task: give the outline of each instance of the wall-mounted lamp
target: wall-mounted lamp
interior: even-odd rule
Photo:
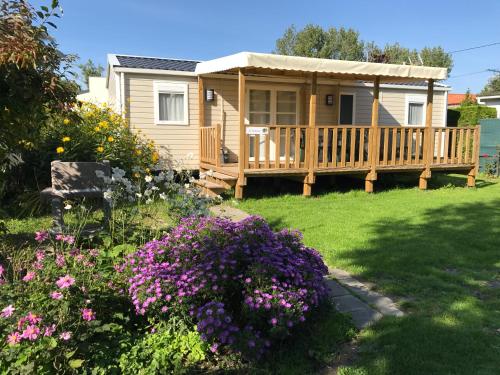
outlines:
[[[334,104],[334,95],[332,94],[327,94],[326,97],[326,105],[331,106],[335,105]]]
[[[206,92],[206,100],[207,102],[211,102],[214,101],[215,96],[214,93],[214,89],[207,89]]]

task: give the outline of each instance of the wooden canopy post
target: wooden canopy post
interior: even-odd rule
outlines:
[[[245,112],[246,78],[242,69],[239,69],[238,76],[238,100],[239,122],[239,145],[238,168],[238,179],[235,188],[235,199],[243,199],[243,188],[246,184],[246,179],[244,174],[245,164],[245,136],[246,138],[245,129]]]
[[[378,147],[378,133],[379,111],[380,77],[376,77],[374,81],[373,94],[372,110],[371,125],[369,133],[368,158],[370,165],[370,171],[367,175],[365,179],[365,191],[371,194],[374,190],[374,183],[377,179],[376,167],[377,163]]]
[[[202,77],[198,75],[198,95],[199,117],[199,143],[198,141],[199,147],[199,153],[200,169],[201,173],[201,163],[203,150],[202,139],[202,129],[205,125],[205,118],[204,95],[204,81]]]
[[[306,157],[308,169],[308,173],[304,180],[303,193],[304,196],[310,196],[312,192],[312,186],[315,182],[314,169],[314,162],[316,150],[315,143],[316,112],[317,106],[317,73],[313,71],[311,79],[311,90],[309,108],[309,127],[306,133],[308,136],[306,150]]]
[[[434,84],[434,80],[429,78],[428,82],[426,107],[426,115],[425,124],[424,137],[423,152],[423,160],[425,164],[425,169],[421,174],[419,180],[419,188],[423,190],[427,189],[428,180],[431,176],[431,172],[430,167],[432,163],[433,155],[433,146],[434,140],[432,136],[432,124],[433,106]]]

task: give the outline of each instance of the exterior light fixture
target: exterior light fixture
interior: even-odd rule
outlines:
[[[206,92],[206,100],[207,102],[211,102],[214,101],[214,97],[215,97],[214,93],[214,89],[207,89]]]
[[[334,95],[332,94],[327,94],[326,97],[326,105],[331,106],[333,106],[334,102]]]

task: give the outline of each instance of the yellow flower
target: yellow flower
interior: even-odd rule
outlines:
[[[68,142],[72,139],[68,136],[66,136],[62,138],[62,142]]]
[[[63,147],[59,146],[61,147],[57,147],[56,152],[59,154],[63,153],[65,151]]]
[[[97,148],[97,152],[102,153],[104,150],[105,149],[101,146],[100,146],[98,147]]]
[[[63,123],[63,124],[68,125],[70,122],[71,121],[67,118],[64,118]]]
[[[154,153],[153,151],[152,158],[153,163],[156,163],[159,159],[159,153],[155,151]]]
[[[145,171],[149,174],[150,173],[150,169],[149,168],[145,168]]]
[[[93,129],[97,132],[100,132],[100,128],[101,127],[97,126]]]
[[[106,121],[102,121],[98,123],[99,126],[103,128],[107,128],[108,126],[108,122]]]
[[[114,141],[114,137],[112,136],[110,136],[107,138],[108,142],[113,142]]]
[[[135,172],[134,175],[135,178],[140,178],[140,174],[137,172]]]
[[[135,150],[136,155],[141,155],[142,154],[142,150],[138,149]]]

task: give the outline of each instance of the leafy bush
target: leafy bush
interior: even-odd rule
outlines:
[[[109,160],[113,166],[121,168],[131,175],[135,173],[145,175],[159,160],[159,154],[153,142],[136,133],[132,132],[126,120],[121,116],[117,114],[106,104],[99,106],[88,103],[83,103],[76,107],[71,115],[63,118],[55,117],[46,127],[42,133],[42,138],[39,145],[39,150],[48,154],[51,158],[66,161],[94,161]]]
[[[459,107],[451,109],[448,109],[448,125],[453,126],[473,126],[479,124],[479,120],[483,119],[492,118],[496,118],[496,110],[497,109],[480,105],[463,105]]]
[[[309,311],[318,306],[328,293],[323,277],[328,271],[318,252],[302,245],[300,233],[284,230],[275,234],[262,218],[252,217],[236,223],[221,218],[184,218],[180,224],[162,239],[149,242],[140,250],[129,256],[122,269],[128,277],[129,286],[128,291],[137,313],[160,319],[172,314],[187,320],[192,319],[196,324],[203,340],[208,342],[212,351],[234,349],[248,355],[259,355],[276,340],[287,337],[295,326],[305,321]]]
[[[168,322],[161,322],[154,326],[151,333],[141,336],[131,348],[120,356],[119,363],[120,369],[123,374],[129,374],[133,375],[140,374],[166,374],[170,373],[181,374],[190,372],[190,369],[194,368],[201,364],[206,358],[207,346],[201,339],[199,334],[195,328],[190,329],[183,321],[173,318]]]

